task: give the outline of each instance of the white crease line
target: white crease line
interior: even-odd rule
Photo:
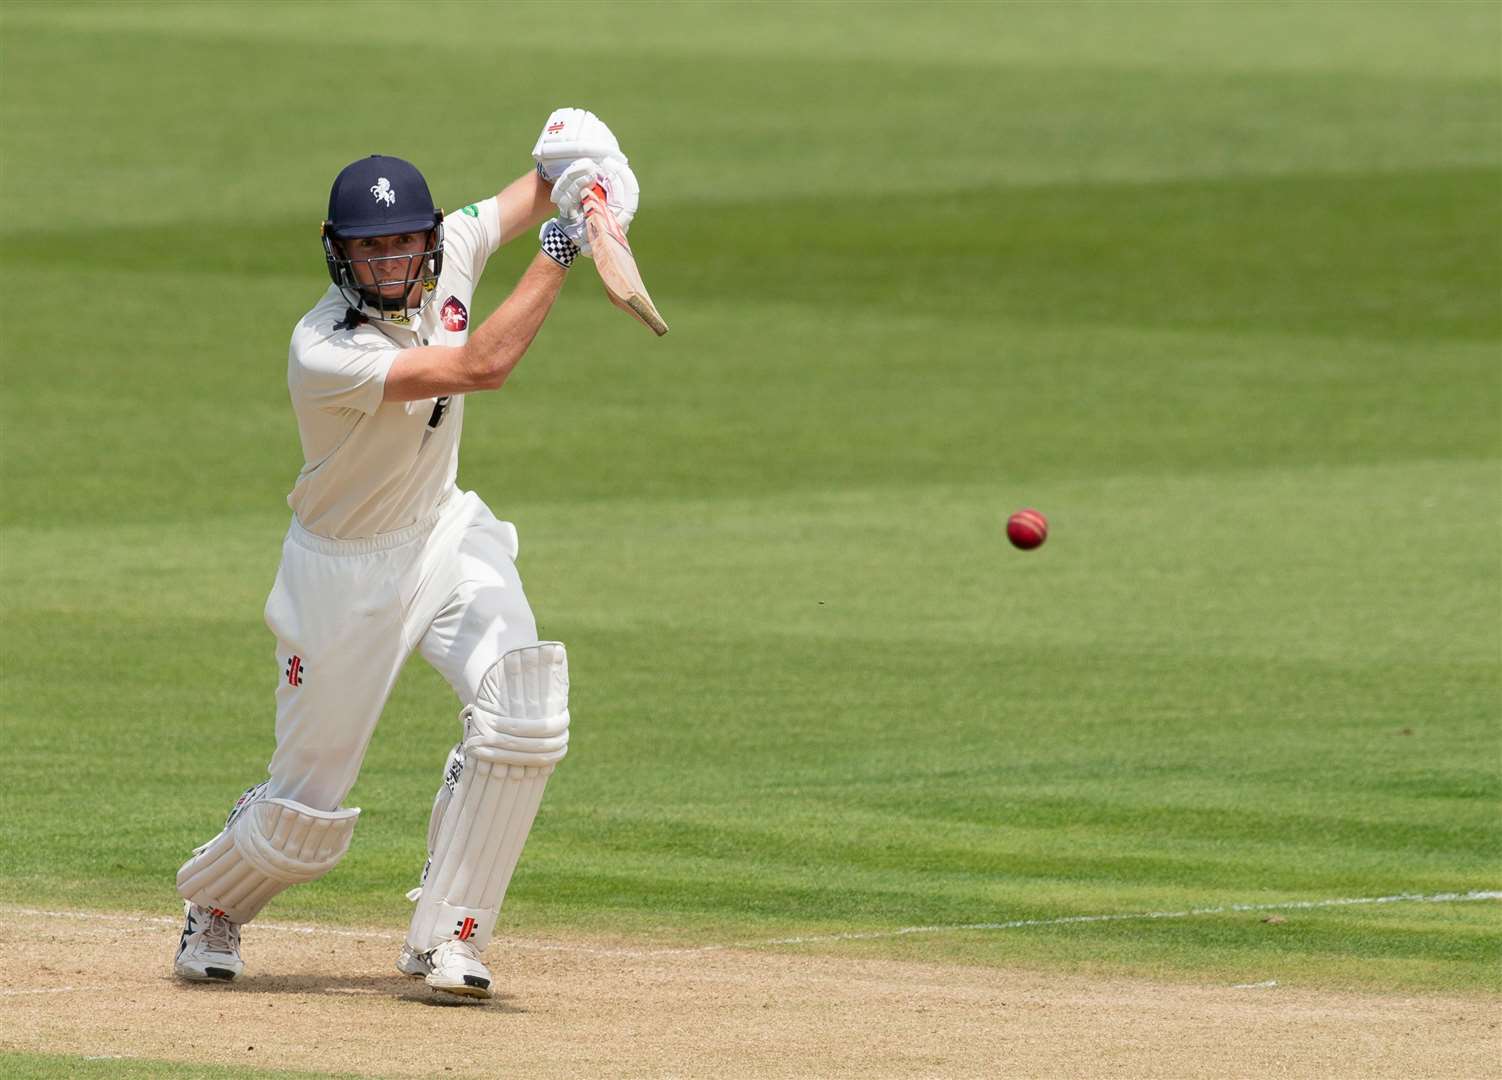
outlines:
[[[1445,902],[1466,902],[1502,899],[1502,891],[1489,890],[1460,893],[1417,894],[1405,893],[1378,897],[1348,898],[1256,904],[1238,904],[1170,911],[1089,915],[940,926],[916,926],[887,931],[859,932],[786,938],[757,943],[761,945],[785,945],[832,941],[863,940],[917,934],[1026,928],[1123,921],[1173,919],[1241,912],[1318,909],[1345,906],[1385,904],[1404,902],[1438,903]],[[754,947],[750,942],[741,947]]]
[[[632,958],[703,953],[731,949],[748,949],[827,942],[867,940],[922,934],[1017,929],[1112,922],[1178,919],[1227,913],[1312,909],[1400,903],[1436,903],[1502,900],[1502,890],[1474,890],[1462,893],[1400,893],[1382,896],[1249,904],[1245,903],[1180,910],[1086,915],[980,923],[905,927],[892,930],[802,936],[725,944],[637,949],[601,947],[511,939],[497,939],[507,948]],[[0,914],[140,923],[177,926],[179,919],[92,912],[7,908],[0,905]],[[387,931],[303,926],[256,922],[255,930],[310,935],[327,935],[359,939],[404,940],[405,935]],[[6,993],[59,992],[63,991],[13,991]]]
[[[1277,987],[1278,984],[1276,980],[1269,980],[1261,982],[1240,984],[1235,984],[1230,988],[1237,989],[1248,989],[1271,988]]]
[[[8,990],[0,990],[0,996],[15,996],[41,994],[50,994],[74,992],[80,988],[69,986],[64,987]]]

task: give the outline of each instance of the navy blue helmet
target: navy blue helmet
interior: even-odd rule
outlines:
[[[363,317],[407,325],[419,315],[434,292],[443,261],[443,212],[434,206],[425,180],[417,167],[399,158],[374,154],[347,165],[335,179],[330,194],[328,217],[322,225],[322,240],[330,277],[350,307]],[[352,257],[347,240],[417,233],[428,238],[420,253],[369,258]],[[368,283],[362,284],[356,273],[356,264],[368,266],[371,282],[406,285],[399,296],[388,296]]]

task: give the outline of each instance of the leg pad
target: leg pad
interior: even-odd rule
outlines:
[[[491,936],[504,895],[541,802],[548,777],[568,749],[567,658],[561,643],[544,642],[507,652],[482,678],[475,704],[463,710],[464,735],[459,766],[451,755],[445,781],[457,772],[459,780],[450,793],[441,788],[430,827],[430,856],[407,942],[414,952],[425,952],[448,940],[460,939],[483,951]]]
[[[348,849],[359,808],[323,812],[287,799],[268,798],[258,793],[235,809],[222,833],[195,851],[177,874],[177,888],[181,897],[205,908],[218,909],[235,923],[247,923],[276,895],[291,885],[314,881],[336,865]]]

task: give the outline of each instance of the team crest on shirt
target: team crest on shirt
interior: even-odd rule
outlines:
[[[465,330],[467,326],[468,314],[465,306],[457,297],[451,296],[443,304],[440,313],[441,320],[445,330],[452,332],[457,332]]]

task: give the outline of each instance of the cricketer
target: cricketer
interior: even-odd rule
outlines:
[[[277,642],[275,749],[264,779],[239,797],[219,834],[195,850],[176,877],[186,916],[173,968],[184,979],[230,981],[241,975],[240,929],[287,887],[321,878],[346,854],[360,810],[343,807],[398,672],[415,650],[441,673],[461,700],[459,741],[449,753],[430,815],[427,854],[397,969],[446,994],[489,998],[494,980],[482,957],[548,780],[569,743],[568,668],[564,645],[541,639],[517,570],[518,531],[455,482],[466,394],[499,389],[530,347],[578,254],[590,253],[580,205],[583,192],[598,184],[623,230],[637,211],[639,187],[614,134],[592,112],[569,107],[552,113],[532,150],[536,167],[493,196],[445,217],[416,167],[396,157],[369,156],[344,167],[333,183],[321,237],[332,285],[292,331],[287,378],[305,461],[288,498],[292,516],[264,617]],[[471,332],[473,294],[491,253],[540,225],[540,250],[508,297]]]

